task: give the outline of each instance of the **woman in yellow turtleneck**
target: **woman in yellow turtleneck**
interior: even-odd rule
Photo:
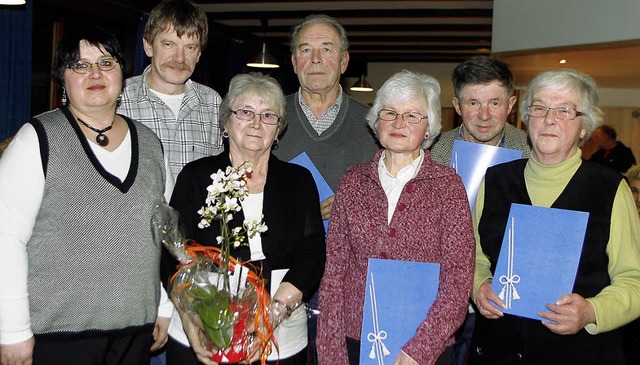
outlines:
[[[573,70],[564,69],[545,72],[536,76],[528,86],[520,110],[532,144],[531,158],[489,168],[478,193],[473,215],[477,244],[473,299],[481,315],[477,318],[469,364],[475,364],[623,364],[622,333],[618,328],[640,316],[640,225],[629,187],[619,173],[582,160],[579,147],[602,120],[602,113],[599,107],[597,86],[590,76]],[[564,294],[540,314],[546,321],[540,321],[504,314],[500,308],[504,303],[490,287],[511,203],[584,211],[589,213],[588,225],[573,292]]]

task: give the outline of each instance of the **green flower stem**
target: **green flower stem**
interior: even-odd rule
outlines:
[[[229,271],[230,249],[230,230],[228,224],[227,218],[227,214],[223,213],[220,221],[223,240],[221,246],[220,267],[224,282],[224,290],[230,293],[230,287],[228,271]]]

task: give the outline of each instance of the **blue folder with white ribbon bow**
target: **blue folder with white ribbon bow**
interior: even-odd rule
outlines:
[[[572,293],[585,235],[589,213],[584,212],[517,204],[512,203],[492,284],[492,289],[504,301],[507,308],[501,310],[505,313],[538,320],[543,319],[537,313],[541,311],[548,311],[544,305],[553,303],[563,295]]]
[[[369,259],[365,294],[360,353],[360,364],[365,365],[369,364],[374,365],[392,364],[404,345],[414,336],[418,327],[426,318],[429,310],[436,298],[438,290],[440,265],[436,263],[413,262],[396,260],[376,259]]]

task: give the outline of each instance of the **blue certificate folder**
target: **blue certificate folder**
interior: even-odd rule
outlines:
[[[438,289],[440,265],[436,263],[431,263],[378,259],[369,259],[365,294],[360,353],[360,364],[392,364],[404,344],[414,336],[418,327],[425,319],[431,306],[436,298]]]
[[[544,305],[553,303],[564,294],[572,293],[585,235],[589,213],[584,212],[517,204],[512,204],[495,271],[492,286],[493,291],[501,296],[507,307],[503,312],[536,320],[542,319],[537,312],[548,311]]]
[[[334,193],[324,178],[308,156],[306,152],[302,152],[302,153],[294,158],[289,162],[297,164],[306,168],[310,171],[312,175],[318,190],[319,198],[321,202],[325,200],[334,194]],[[325,232],[327,232],[328,226],[328,222],[326,219],[324,222]]]
[[[502,147],[492,146],[458,140],[454,142],[450,166],[454,168],[462,180],[469,200],[469,206],[473,209],[478,189],[487,169],[492,166],[522,158],[522,151]]]

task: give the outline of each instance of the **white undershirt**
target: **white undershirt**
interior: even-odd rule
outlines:
[[[26,246],[32,233],[44,193],[45,181],[37,133],[31,124],[26,123],[18,132],[0,159],[0,221],[3,225],[0,231],[0,243],[2,247],[0,258],[0,333],[0,344],[10,344],[25,341],[31,337],[27,281],[27,259]],[[107,171],[121,180],[126,178],[131,162],[131,137],[128,131],[124,140],[115,151],[110,152],[100,147],[92,139],[87,139],[97,159]],[[158,316],[169,317],[173,308],[163,289],[162,300]],[[166,176],[165,197],[168,201],[173,190],[174,182],[165,156]]]
[[[245,216],[245,220],[249,222],[254,221],[259,221],[262,217],[264,192],[254,194],[250,194],[242,200],[241,205]],[[264,254],[262,247],[261,234],[257,234],[252,238],[247,235],[251,254],[251,261],[258,261],[263,260],[267,257]]]
[[[161,93],[152,89],[148,89],[153,93],[159,97],[172,111],[177,120],[179,113],[180,107],[185,94],[183,93],[174,95]]]
[[[378,164],[378,172],[380,181],[388,201],[388,223],[390,223],[402,191],[407,182],[414,178],[417,174],[424,159],[424,151],[420,149],[420,155],[407,166],[403,168],[394,176],[389,173],[384,162],[386,154],[383,152]]]

